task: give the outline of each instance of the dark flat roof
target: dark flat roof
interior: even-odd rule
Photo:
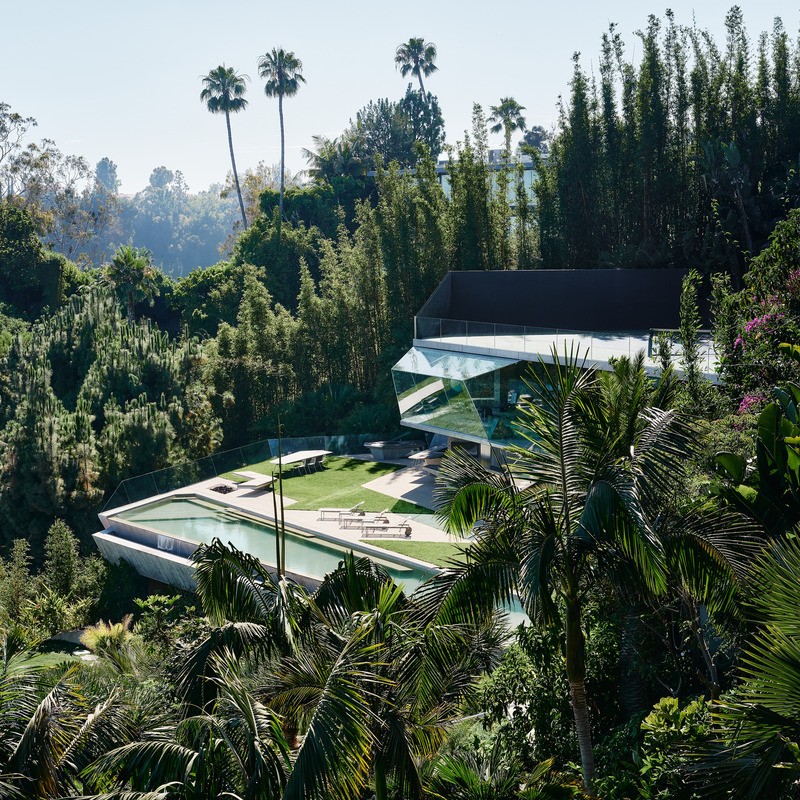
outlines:
[[[545,328],[590,331],[646,330],[652,328],[677,328],[679,324],[679,308],[682,282],[687,270],[667,268],[663,269],[614,269],[503,271],[450,271],[417,314],[418,316]],[[703,297],[700,309],[704,322],[708,323],[708,301]]]

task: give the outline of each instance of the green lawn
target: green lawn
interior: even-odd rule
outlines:
[[[399,540],[379,540],[368,540],[369,544],[437,566],[448,566],[447,562],[449,559],[464,560],[464,545],[460,543]]]
[[[424,514],[430,511],[407,501],[399,500],[377,492],[363,488],[362,484],[395,471],[401,467],[383,463],[335,457],[329,457],[325,463],[325,469],[305,475],[300,474],[283,479],[283,492],[285,496],[297,501],[289,507],[294,510],[316,510],[323,507],[350,508],[361,502],[364,511],[379,512],[388,508],[390,512],[401,514]],[[267,461],[247,466],[249,471],[271,474],[276,466]],[[241,480],[231,474],[222,476],[235,480]]]
[[[48,668],[55,667],[81,660],[70,650],[66,650],[50,649],[45,647],[38,651],[29,659],[24,663],[33,666]],[[69,644],[63,644],[62,646],[69,648]]]

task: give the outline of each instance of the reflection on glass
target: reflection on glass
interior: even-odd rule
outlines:
[[[519,433],[516,426],[521,404],[531,392],[525,381],[532,371],[541,368],[528,362],[423,348],[412,348],[395,366],[392,371],[401,419],[404,423],[425,429],[482,440],[501,445],[518,444],[525,446],[529,444]]]

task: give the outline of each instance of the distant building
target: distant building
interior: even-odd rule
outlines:
[[[533,188],[537,175],[533,161],[529,155],[513,155],[513,163],[521,166],[523,171],[522,179],[529,199],[527,203],[531,206],[535,205],[535,196]],[[492,174],[493,190],[497,189],[497,174],[504,168],[505,164],[502,157],[503,151],[498,149],[488,150],[488,166]],[[439,159],[435,169],[440,184],[446,197],[451,197],[451,185],[449,173],[449,159]],[[517,192],[516,181],[512,180],[508,190],[507,199],[512,208],[517,204]],[[376,172],[372,170],[367,173],[368,177],[375,177]]]
[[[531,206],[535,205],[535,195],[533,189],[538,173],[536,171],[532,158],[526,154],[512,155],[512,164],[521,166],[523,171],[522,178],[529,199],[527,203]],[[493,191],[497,190],[497,174],[506,166],[503,157],[504,150],[491,148],[488,152],[488,165],[492,175]],[[436,172],[440,183],[446,196],[449,198],[451,194],[451,185],[449,173],[449,159],[440,159],[437,163]],[[514,207],[517,201],[517,192],[516,181],[512,180],[508,189],[507,198],[510,205]]]
[[[449,443],[467,443],[486,460],[493,460],[492,448],[524,443],[514,428],[518,402],[528,393],[524,376],[542,362],[551,362],[554,345],[560,356],[571,349],[597,369],[610,370],[612,358],[644,351],[646,371],[655,376],[660,371],[654,357],[655,335],[661,330],[676,331],[679,325],[679,305],[684,271],[676,269],[477,271],[448,273],[415,318],[414,346],[394,365],[392,372],[402,425],[446,437]],[[701,343],[707,378],[716,382],[716,358],[709,335],[704,334]]]

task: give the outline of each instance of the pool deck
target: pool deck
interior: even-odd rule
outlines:
[[[321,520],[319,511],[291,509],[297,501],[287,496],[283,498],[286,523],[312,533],[317,532],[324,538],[347,544],[358,543],[369,545],[376,541],[403,541],[452,542],[459,541],[435,525],[433,515],[386,513],[390,525],[407,524],[411,529],[410,538],[399,534],[395,537],[362,538],[362,532],[357,528],[340,528],[337,520]],[[273,492],[249,488],[240,488],[236,482],[224,478],[216,477],[158,496],[153,496],[138,502],[103,512],[100,519],[107,525],[116,513],[166,497],[191,495],[262,517],[267,523],[275,523]],[[414,467],[407,467],[364,484],[364,486],[387,496],[386,506],[390,507],[393,499],[403,499],[432,509],[434,476],[424,470]],[[212,490],[222,484],[234,490],[226,494]],[[368,517],[377,512],[367,512]],[[280,505],[280,494],[276,498]]]
[[[274,522],[273,492],[255,491],[240,488],[224,496],[210,488],[222,484],[236,487],[234,482],[216,478],[181,489],[181,494],[191,493],[218,502],[222,502],[238,509],[255,513]],[[297,502],[286,496],[283,503],[286,523],[297,525],[307,530],[314,530],[346,542],[369,541],[361,538],[361,530],[340,528],[336,520],[320,520],[318,510],[292,510],[291,505]],[[412,532],[409,538],[416,541],[432,541],[443,542],[456,540],[438,528],[421,522],[417,516],[409,516],[390,512],[385,515],[393,526],[407,520]],[[391,505],[390,499],[406,499],[417,502],[413,497],[401,493],[405,489],[420,492],[420,480],[416,470],[410,468],[391,474],[408,473],[392,485],[393,493],[375,486],[376,481],[369,482],[366,486],[387,495],[387,506]],[[406,538],[399,534],[398,540]],[[276,496],[280,504],[280,495]],[[378,481],[392,476],[385,476]],[[432,476],[427,476],[431,483]]]
[[[169,497],[197,497],[260,517],[267,524],[274,523],[273,492],[238,488],[235,482],[218,477],[102,512],[100,517],[105,529],[93,535],[102,556],[115,564],[122,557],[141,574],[163,583],[190,591],[195,591],[195,567],[189,555],[162,551],[151,544],[132,540],[122,531],[117,533],[114,517],[125,510],[150,504]],[[320,539],[346,546],[352,544],[356,553],[367,555],[380,563],[390,562],[401,567],[421,570],[429,576],[441,571],[441,567],[404,554],[389,551],[376,546],[384,541],[456,542],[461,540],[426,522],[433,519],[432,515],[405,515],[389,512],[385,515],[394,525],[404,522],[410,525],[412,532],[409,538],[402,536],[376,539],[362,538],[359,529],[341,529],[336,520],[321,520],[318,510],[292,510],[293,499],[284,497],[286,524],[297,532],[318,535]],[[418,499],[426,486],[431,498],[435,477],[417,467],[407,467],[393,474],[397,477],[373,488],[387,495],[387,507],[393,498],[420,501],[409,495],[415,493]],[[314,591],[321,579],[293,573],[288,563],[286,576]],[[507,616],[511,627],[527,620],[523,612],[512,609]],[[229,486],[234,490],[224,495],[211,489],[221,485]],[[364,485],[375,484],[381,478]]]

